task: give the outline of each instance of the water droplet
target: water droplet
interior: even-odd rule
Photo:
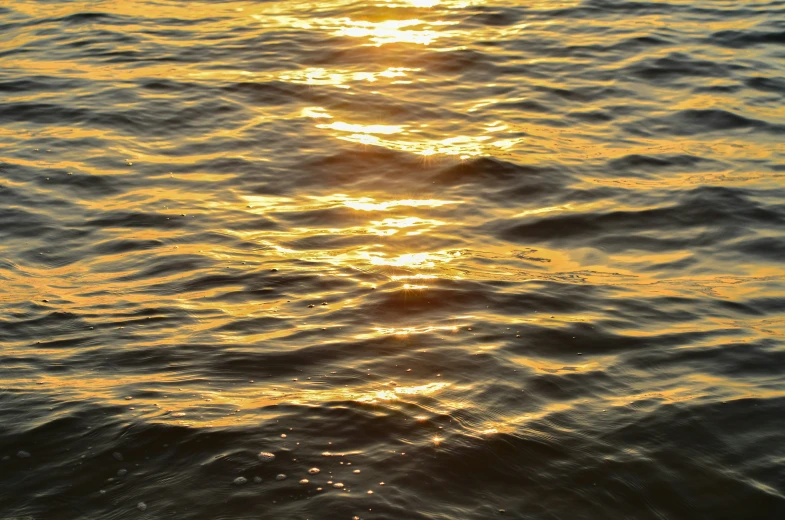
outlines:
[[[145,502],[140,502],[137,504],[137,508],[141,511],[145,511],[147,510],[147,506]]]
[[[233,483],[236,485],[242,485],[246,483],[247,483],[247,479],[244,477],[241,476],[234,479]]]
[[[260,461],[265,462],[271,462],[275,460],[275,456],[271,453],[266,451],[261,451],[258,456]]]
[[[320,469],[315,467],[308,470],[308,473],[313,475],[316,474],[320,473]]]
[[[275,480],[282,481],[284,480],[288,477],[284,474],[278,474],[275,478],[277,479]]]

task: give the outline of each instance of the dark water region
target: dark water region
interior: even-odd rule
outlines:
[[[785,5],[783,1],[428,0],[215,2],[163,0],[75,1],[13,0],[0,9],[0,519],[418,520],[551,519],[785,519]]]

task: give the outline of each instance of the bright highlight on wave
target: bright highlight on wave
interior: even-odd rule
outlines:
[[[325,128],[347,132],[361,132],[364,134],[394,134],[404,132],[404,126],[386,125],[367,125],[353,124],[342,122],[333,122],[335,123],[317,125],[318,128]]]
[[[420,70],[400,67],[391,67],[378,72],[354,71],[310,67],[302,70],[282,72],[277,75],[276,79],[292,83],[314,85],[330,85],[346,89],[351,88],[349,84],[361,82],[374,83],[381,81],[382,79],[395,80],[390,83],[400,82],[396,78],[406,78],[409,72],[416,72]]]
[[[368,226],[367,230],[382,236],[389,236],[399,233],[402,229],[411,228],[415,228],[406,232],[407,235],[417,235],[445,224],[444,222],[436,220],[424,219],[417,217],[406,217],[398,219],[390,218],[379,221],[372,221],[370,226]]]
[[[366,253],[370,264],[378,266],[432,268],[439,264],[446,263],[456,258],[462,256],[460,252],[441,251],[433,253],[424,252],[418,253],[407,253],[392,257],[388,257],[382,253]]]
[[[443,155],[450,156],[459,156],[462,160],[472,157],[492,155],[510,149],[520,142],[521,138],[498,139],[491,135],[470,136],[462,135],[448,137],[441,139],[410,140],[422,129],[410,129],[410,125],[382,125],[378,124],[368,125],[337,121],[336,122],[316,124],[317,128],[340,132],[334,136],[338,139],[365,145],[378,146],[393,150],[409,152],[425,156]],[[315,119],[335,119],[323,107],[306,107],[301,112],[301,116]],[[490,133],[498,131],[499,127],[490,127],[486,130]],[[379,136],[400,136],[400,139]]]
[[[431,29],[431,27],[453,25],[458,22],[447,22],[443,21],[427,22],[418,19],[408,20],[387,20],[379,22],[374,22],[362,20],[347,19],[338,20],[339,27],[332,33],[338,36],[342,36],[358,38],[367,38],[373,45],[378,46],[394,43],[408,43],[420,45],[429,45],[439,38],[445,36],[443,32]]]
[[[385,6],[395,8],[424,8],[443,7],[459,9],[474,5],[480,4],[484,0],[387,0]]]
[[[397,281],[402,280],[431,280],[439,278],[434,275],[420,273],[413,275],[398,275],[390,276],[391,280]]]
[[[440,391],[450,386],[450,383],[444,382],[435,382],[423,385],[394,387],[394,389],[377,391],[369,394],[357,397],[355,400],[359,402],[374,402],[378,400],[387,401],[399,400],[403,397],[407,396],[430,395]]]
[[[411,5],[415,7],[434,7],[440,4],[442,0],[406,0],[405,4],[406,3]]]
[[[364,20],[356,20],[347,17],[341,18],[330,17],[320,18],[305,18],[291,14],[269,15],[253,14],[253,18],[266,26],[272,25],[287,29],[318,30],[324,31],[334,36],[365,39],[370,43],[364,45],[382,46],[387,44],[404,43],[427,46],[445,35],[444,31],[436,30],[441,27],[455,25],[459,22],[437,21],[427,21],[416,19],[372,21]]]
[[[361,211],[386,211],[398,207],[422,207],[433,208],[453,204],[460,204],[460,201],[455,201],[431,199],[406,199],[383,201],[379,201],[370,197],[353,197],[343,194],[336,194],[325,197],[321,197],[313,196],[309,198],[315,201],[330,203],[339,203],[349,208]]]

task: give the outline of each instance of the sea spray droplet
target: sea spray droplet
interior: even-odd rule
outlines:
[[[18,451],[17,456],[19,458],[27,458],[31,457],[31,454],[30,453],[23,450],[19,450],[21,451]]]
[[[260,452],[258,455],[259,460],[262,462],[271,462],[275,459],[275,455],[273,453],[267,452]]]
[[[339,488],[339,489],[344,487],[344,484],[339,482],[334,484],[333,485],[334,488]]]
[[[141,511],[146,511],[147,507],[146,503],[144,502],[140,502],[137,504],[137,508]]]
[[[302,479],[298,482],[303,485],[310,483],[309,482],[309,480],[307,479]]]
[[[247,478],[241,476],[234,479],[233,483],[236,485],[242,485],[246,483],[247,483]]]
[[[117,472],[117,476],[121,476],[120,477],[124,476],[129,472],[125,469],[121,469]]]
[[[253,478],[254,483],[258,483],[257,484],[262,482],[262,478],[257,476]]]
[[[320,473],[320,469],[315,467],[308,470],[308,473],[314,475]]]
[[[121,461],[123,460],[123,456],[122,454],[118,452],[114,452],[112,455],[117,461]]]
[[[277,479],[275,480],[282,481],[284,480],[288,477],[284,474],[278,474],[275,478]]]

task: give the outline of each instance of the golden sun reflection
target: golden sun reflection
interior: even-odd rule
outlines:
[[[346,132],[369,134],[393,134],[402,133],[405,127],[393,125],[367,125],[353,124],[342,122],[333,122],[335,123],[317,125],[318,128],[326,128]]]
[[[460,318],[466,321],[453,325],[446,326],[398,327],[375,327],[372,333],[362,333],[354,336],[359,339],[367,339],[379,336],[393,336],[404,337],[413,335],[433,333],[434,332],[457,333],[461,327],[465,327],[468,321],[471,316],[465,316]]]
[[[456,136],[438,140],[432,140],[420,142],[414,142],[386,139],[365,133],[354,133],[349,135],[340,135],[336,138],[359,144],[384,147],[392,150],[403,151],[425,156],[430,156],[439,154],[451,156],[458,156],[462,159],[487,155],[493,155],[492,149],[502,150],[509,149],[521,139],[513,139],[490,141],[491,136]]]
[[[374,252],[366,253],[366,257],[370,264],[377,266],[404,267],[419,268],[432,268],[439,264],[448,262],[457,257],[461,257],[461,252],[445,251],[431,253],[427,252],[402,254],[392,257],[388,257],[383,253],[376,253]]]
[[[420,273],[413,275],[397,275],[391,276],[391,279],[395,281],[406,280],[431,280],[439,278],[434,275],[429,275]]]
[[[422,219],[418,217],[406,217],[402,218],[390,218],[379,221],[372,221],[370,226],[367,227],[368,231],[383,236],[390,236],[398,233],[405,228],[418,228],[407,232],[406,235],[412,236],[421,234],[426,231],[428,231],[445,224],[445,222],[428,219]]]
[[[376,22],[361,20],[354,20],[348,18],[339,20],[339,27],[333,31],[333,35],[360,38],[366,38],[376,46],[394,43],[408,43],[427,46],[445,34],[430,27],[454,25],[458,22],[437,21],[433,22],[426,22],[418,19],[406,20],[387,20]]]
[[[535,209],[525,210],[514,215],[512,218],[519,218],[534,215],[547,213],[559,211],[568,211],[573,210],[573,205],[570,203],[564,205],[539,208]]]
[[[474,5],[480,4],[484,0],[386,0],[386,6],[393,8],[431,8],[439,6],[443,7],[459,9],[465,8]]]
[[[469,136],[465,135],[452,136],[439,139],[422,138],[418,134],[426,130],[426,127],[414,128],[409,125],[398,125],[362,124],[337,121],[329,123],[318,123],[317,128],[335,131],[337,139],[369,146],[375,146],[422,155],[426,157],[436,155],[457,156],[462,159],[495,154],[512,148],[523,140],[521,138],[498,138],[492,135]],[[301,111],[301,116],[314,119],[335,119],[323,107],[307,107]],[[495,123],[485,127],[485,132],[491,134],[507,129]],[[380,137],[380,135],[397,137]]]
[[[316,202],[339,204],[352,209],[360,211],[385,211],[399,207],[408,207],[417,208],[421,207],[430,208],[435,208],[452,204],[460,204],[460,201],[456,201],[432,199],[403,199],[383,201],[379,201],[370,197],[354,197],[344,194],[334,194],[327,196],[311,196],[310,199]]]
[[[281,80],[296,83],[312,85],[330,85],[348,89],[350,88],[349,83],[356,82],[363,82],[374,83],[379,81],[383,78],[388,79],[407,77],[409,72],[416,72],[422,69],[417,69],[398,67],[391,67],[379,72],[370,72],[350,71],[338,69],[330,69],[311,67],[303,70],[282,72],[278,74],[277,78]],[[395,83],[400,80],[396,80],[391,83]]]
[[[438,29],[448,26],[458,25],[458,21],[428,21],[417,19],[405,19],[401,20],[391,19],[378,21],[358,20],[346,17],[341,18],[329,17],[320,18],[314,17],[306,19],[301,17],[285,14],[269,16],[254,14],[253,18],[266,25],[273,24],[282,27],[310,30],[321,30],[334,36],[364,39],[368,42],[363,45],[379,47],[388,44],[404,43],[418,45],[430,45],[436,40],[446,35],[445,31]]]
[[[258,243],[264,249],[282,257],[292,257],[311,262],[319,262],[364,273],[372,272],[398,283],[398,289],[407,292],[430,289],[429,281],[447,278],[458,279],[447,264],[463,257],[463,252],[457,249],[425,251],[401,247],[406,237],[426,236],[439,227],[447,225],[446,221],[404,214],[387,218],[365,219],[363,214],[403,209],[408,212],[420,208],[432,209],[463,202],[437,199],[404,199],[382,200],[371,197],[359,197],[338,193],[329,195],[311,195],[299,199],[277,196],[244,196],[247,211],[285,220],[288,214],[344,207],[359,212],[357,216],[343,215],[344,222],[337,221],[331,227],[323,224],[293,226],[285,232],[231,230],[227,232]],[[321,235],[327,240],[330,235],[360,236],[367,234],[391,238],[390,242],[382,241],[344,248],[327,249],[307,247],[302,249],[292,246],[302,237]]]
[[[406,386],[396,387],[391,390],[380,390],[356,397],[355,400],[361,402],[392,401],[401,399],[404,396],[430,395],[449,387],[451,383],[443,382],[435,382],[422,385],[412,386]]]

